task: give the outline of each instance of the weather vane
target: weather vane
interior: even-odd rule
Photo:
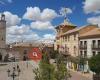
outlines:
[[[60,11],[60,13],[63,17],[64,15],[65,20],[67,17],[67,8],[63,7],[62,7]]]

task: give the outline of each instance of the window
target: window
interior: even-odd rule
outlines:
[[[67,41],[67,36],[65,36],[65,41]]]
[[[82,57],[83,56],[83,52],[81,50],[80,52],[80,56]]]
[[[80,41],[80,45],[83,45],[83,41]]]
[[[67,45],[65,43],[65,52],[67,52]]]
[[[68,51],[69,53],[69,49],[68,47]]]
[[[76,56],[76,46],[74,46],[74,53]]]
[[[91,52],[93,53],[93,57],[94,55],[95,57],[96,53],[95,51]]]
[[[100,48],[100,40],[98,40],[98,48]]]
[[[74,40],[76,40],[76,34],[74,34]]]
[[[87,51],[84,51],[84,57],[87,57]]]
[[[65,35],[63,38],[63,41],[65,41]]]
[[[87,41],[84,41],[84,45],[88,44],[87,43]]]
[[[70,36],[68,36],[68,42],[70,40]]]
[[[92,42],[93,45],[91,46],[94,48],[96,44],[96,41],[94,39]]]
[[[100,54],[100,52],[97,53]]]
[[[83,45],[83,41],[80,41],[80,47],[81,49]]]

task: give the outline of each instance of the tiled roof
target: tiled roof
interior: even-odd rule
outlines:
[[[59,25],[56,27],[55,26],[56,29],[62,26],[77,26],[73,24],[66,20],[64,20],[64,22]]]
[[[85,27],[87,26],[81,26],[83,27],[78,27],[68,31],[64,33],[65,34],[63,35],[68,34],[79,31],[80,30]]]
[[[100,28],[96,28],[92,30],[80,35],[80,37],[92,36],[99,35],[100,35]]]
[[[88,26],[91,26],[91,25],[86,25],[81,27],[77,27],[64,33],[63,35],[70,34],[70,33],[73,33],[78,31]],[[92,26],[93,26],[93,25]],[[95,25],[94,26],[95,26]]]

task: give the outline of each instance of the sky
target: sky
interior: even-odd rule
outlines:
[[[90,24],[96,24],[100,25],[100,0],[0,0],[0,14],[4,13],[6,17],[7,25],[7,43],[10,42],[26,41],[40,40],[47,41],[53,40],[55,37],[55,27],[63,22],[64,18],[64,16],[60,14],[60,12],[62,8],[66,8],[68,9],[67,13],[67,17],[69,21],[70,22],[78,27],[79,27]]]

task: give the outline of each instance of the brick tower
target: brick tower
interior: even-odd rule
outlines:
[[[3,14],[1,14],[0,23],[0,53],[3,57],[6,53],[6,24],[5,15]]]

